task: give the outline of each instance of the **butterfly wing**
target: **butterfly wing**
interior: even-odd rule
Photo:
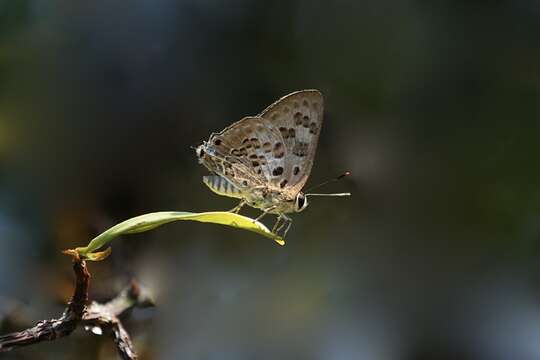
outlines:
[[[263,111],[259,116],[271,124],[270,128],[279,132],[285,148],[285,152],[282,159],[283,173],[279,181],[281,185],[286,184],[282,188],[294,197],[304,186],[310,174],[313,164],[323,119],[324,102],[322,94],[317,90],[302,90],[290,94],[278,100]]]
[[[262,186],[278,189],[292,198],[302,189],[310,174],[313,163],[323,116],[323,96],[318,90],[302,90],[288,95],[280,99],[271,105],[258,116],[244,118],[218,133],[212,134],[207,144],[207,151],[216,164],[208,166],[214,171],[223,176],[234,185],[242,189],[247,189],[251,187]]]
[[[226,167],[232,167],[228,174],[225,168],[222,175],[235,185],[241,187],[268,186],[279,186],[285,168],[285,148],[283,139],[279,131],[270,125],[266,119],[259,117],[246,117],[216,134],[212,134],[207,146],[207,151],[219,159],[223,159]]]

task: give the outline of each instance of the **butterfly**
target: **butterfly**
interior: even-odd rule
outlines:
[[[285,237],[293,221],[287,214],[304,211],[308,205],[307,196],[347,196],[351,194],[305,194],[302,190],[310,175],[314,160],[323,119],[324,100],[322,94],[317,90],[301,90],[282,97],[264,110],[259,115],[246,117],[217,133],[212,133],[209,139],[195,149],[199,162],[211,171],[213,175],[203,177],[203,182],[214,192],[220,195],[240,199],[240,204],[230,211],[238,213],[245,204],[263,211],[256,221],[268,214],[277,214],[277,220],[272,230],[275,235],[284,230],[283,237]]]

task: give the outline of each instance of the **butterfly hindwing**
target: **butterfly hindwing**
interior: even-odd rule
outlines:
[[[321,93],[317,90],[302,90],[288,95],[280,99],[263,111],[259,116],[263,118],[270,123],[270,128],[278,130],[282,137],[285,148],[283,179],[288,182],[284,187],[286,191],[296,194],[302,189],[310,174],[314,159],[323,119],[324,101]]]

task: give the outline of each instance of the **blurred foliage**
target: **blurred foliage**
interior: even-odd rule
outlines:
[[[30,11],[30,0],[21,0],[19,1],[4,1],[0,2],[0,41],[4,40],[13,34],[13,32],[23,29],[24,26],[28,24]]]

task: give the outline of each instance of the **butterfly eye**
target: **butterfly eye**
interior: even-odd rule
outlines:
[[[307,200],[304,194],[300,193],[299,193],[296,198],[295,206],[296,208],[296,212],[300,212],[304,210],[307,206]]]
[[[196,150],[196,152],[199,158],[202,158],[205,154],[205,152],[201,145],[200,147],[199,146]]]

